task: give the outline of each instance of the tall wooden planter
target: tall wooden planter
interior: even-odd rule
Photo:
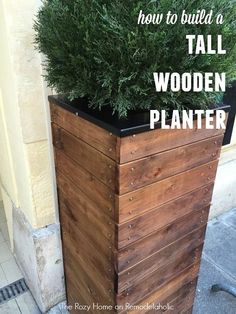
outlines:
[[[92,306],[88,313],[159,313],[163,311],[152,309],[153,304],[158,307],[159,303],[163,305],[170,304],[166,313],[191,313],[193,304],[204,238],[214,183],[224,130],[164,130],[158,129],[150,131],[146,125],[133,126],[129,129],[118,125],[111,125],[108,118],[104,121],[86,111],[82,111],[72,104],[67,104],[55,97],[49,97],[51,108],[51,114],[60,210],[67,295],[71,313],[79,313],[74,308],[75,304],[87,304]],[[113,311],[106,308],[93,309],[97,303],[103,306],[113,305]],[[128,309],[127,304],[140,306]],[[87,313],[84,309],[80,313]]]

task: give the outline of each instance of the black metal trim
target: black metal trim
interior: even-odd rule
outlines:
[[[150,131],[150,115],[149,111],[142,111],[132,112],[128,113],[128,117],[126,118],[119,119],[118,115],[112,113],[112,109],[106,106],[102,111],[96,110],[89,108],[88,103],[85,99],[79,99],[70,101],[63,97],[58,95],[54,96],[49,96],[48,98],[50,102],[54,103],[75,114],[99,126],[120,137],[130,136],[131,135],[140,133]],[[216,106],[210,109],[216,110],[220,109],[229,112],[230,106],[222,104]],[[155,128],[157,129],[161,127],[161,123],[156,123]],[[166,122],[170,125],[171,120]]]

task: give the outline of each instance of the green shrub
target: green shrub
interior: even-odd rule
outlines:
[[[34,27],[36,31],[36,37],[35,41],[38,49],[46,56],[45,67],[47,71],[46,79],[49,85],[61,93],[72,99],[80,97],[87,97],[91,106],[101,108],[107,105],[112,107],[119,116],[126,116],[129,110],[148,109],[162,109],[205,108],[216,101],[219,93],[202,92],[198,93],[171,92],[161,93],[156,92],[153,76],[153,72],[203,72],[227,72],[227,83],[235,78],[235,61],[236,51],[235,47],[236,29],[236,0],[137,0],[46,0],[37,16]],[[137,25],[140,9],[145,13],[161,13],[166,14],[169,10],[180,15],[184,9],[189,13],[194,13],[199,9],[214,10],[214,17],[219,13],[224,14],[224,25],[182,25],[178,22],[175,26],[164,23],[160,25]],[[222,34],[224,47],[227,51],[227,55],[204,55],[194,56],[188,55],[188,48],[186,38],[186,34],[199,34],[206,35],[211,34],[215,39],[218,34]]]

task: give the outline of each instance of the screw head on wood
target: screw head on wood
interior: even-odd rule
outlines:
[[[133,138],[137,137],[135,136],[137,135],[133,134]]]
[[[109,152],[113,151],[112,150],[112,148],[109,148]]]
[[[129,201],[133,201],[133,199],[135,198],[131,197],[130,196]]]
[[[78,112],[75,113],[77,117],[79,114]]]
[[[212,153],[212,157],[215,157],[216,155],[216,153]]]
[[[133,166],[131,169],[132,173],[135,169]]]
[[[131,223],[128,227],[131,229],[132,228],[132,224]]]

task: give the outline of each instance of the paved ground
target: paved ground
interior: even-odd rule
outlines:
[[[0,203],[0,288],[4,287],[9,284],[14,282],[23,277],[11,252],[10,247],[10,242],[8,234],[5,214],[3,208],[1,200]],[[39,314],[41,313],[38,308],[30,292],[29,291],[19,296],[15,299],[11,300],[4,304],[0,305],[0,314]]]
[[[214,219],[209,222],[206,237],[200,275],[198,283],[198,289],[193,314],[236,314],[236,298],[224,292],[213,293],[209,290],[212,284],[219,283],[230,284],[236,288],[236,209],[234,209]]]
[[[233,285],[236,289],[236,208],[223,215],[209,222],[207,232],[199,280],[198,285],[198,289],[193,314],[236,314],[236,298],[224,292],[212,293],[210,290],[211,285],[217,283],[225,283]],[[19,269],[9,249],[9,241],[7,233],[5,216],[0,203],[0,288],[22,277]],[[0,306],[0,314],[41,314],[29,291],[19,297]],[[67,314],[68,312],[63,309],[63,305],[59,305],[51,310],[48,314]]]

